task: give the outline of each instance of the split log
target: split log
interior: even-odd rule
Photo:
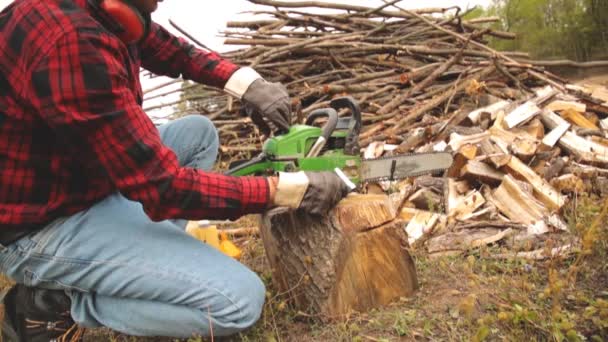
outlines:
[[[462,169],[468,162],[476,157],[478,149],[476,145],[468,144],[464,144],[466,145],[461,146],[458,152],[454,155],[452,164],[447,171],[447,176],[455,178],[460,176]]]
[[[569,129],[571,125],[570,124],[566,122],[562,122],[551,130],[543,139],[542,142],[543,145],[550,148],[554,146]]]
[[[518,157],[527,161],[534,157],[540,144],[540,141],[524,133],[517,134],[494,126],[487,131],[491,134],[491,140],[495,143],[500,146],[502,150],[509,150]]]
[[[560,176],[551,180],[550,183],[555,189],[563,193],[581,193],[585,192],[585,184],[581,178],[573,174],[566,174],[561,176]]]
[[[502,167],[508,163],[511,157],[507,152],[503,150],[489,139],[483,139],[480,144],[482,152],[484,157],[482,160],[483,162],[486,158],[490,160],[493,165],[498,169]]]
[[[579,112],[571,109],[568,109],[561,112],[561,116],[566,120],[571,123],[577,126],[588,129],[596,130],[600,129],[596,125]]]
[[[559,145],[566,150],[575,155],[578,159],[588,163],[593,163],[608,164],[608,149],[607,147],[581,137],[570,131],[567,131],[559,140]],[[550,111],[544,111],[541,116],[543,122],[549,129],[553,129],[567,122],[556,114]]]
[[[443,199],[441,196],[427,188],[424,188],[417,191],[406,200],[415,206],[415,208],[426,210],[435,211],[443,207]]]
[[[460,176],[470,181],[479,181],[486,184],[496,185],[500,184],[505,174],[493,168],[485,163],[473,160],[470,160],[461,170],[461,174]]]
[[[557,158],[549,164],[544,170],[542,175],[545,180],[548,181],[558,176],[562,171],[566,165],[567,163],[565,159],[563,158]]]
[[[529,101],[518,107],[513,111],[506,116],[504,120],[507,128],[511,129],[529,120],[533,117],[541,112],[541,110],[535,102]]]
[[[558,100],[549,104],[545,109],[551,111],[559,111],[572,110],[583,113],[587,110],[586,105],[578,102],[564,101]]]
[[[517,158],[513,157],[507,165],[507,168],[510,173],[521,179],[525,179],[534,189],[534,195],[551,210],[558,210],[565,204],[566,198],[558,192],[547,182]]]
[[[538,201],[532,196],[523,190],[516,182],[512,176],[507,175],[500,186],[488,195],[486,193],[486,198],[491,202],[506,216],[512,221],[526,225],[531,233],[543,233],[549,230],[544,223],[543,218],[548,215],[547,209]]]
[[[478,124],[483,113],[488,113],[491,119],[495,119],[497,111],[505,110],[511,103],[507,101],[502,100],[495,103],[486,107],[481,108],[473,111],[468,115],[469,120],[474,124]]]
[[[447,217],[439,213],[404,207],[401,211],[399,216],[407,223],[405,230],[407,234],[409,244],[412,245],[426,236],[427,237],[435,231],[441,228],[436,229],[437,226],[445,226],[447,223]]]
[[[280,291],[286,293],[297,309],[322,317],[342,317],[353,311],[366,312],[370,309],[385,305],[401,297],[411,296],[418,286],[414,264],[405,248],[408,244],[403,228],[404,221],[394,220],[396,212],[391,200],[386,196],[351,195],[345,199],[325,217],[313,217],[298,211],[275,210],[264,215],[261,225],[261,234],[274,279]]]
[[[496,228],[483,228],[479,229],[473,229],[463,230],[456,232],[452,232],[429,239],[428,244],[428,253],[436,253],[450,251],[464,251],[498,242],[506,237],[515,233],[515,231],[509,228],[504,230]]]

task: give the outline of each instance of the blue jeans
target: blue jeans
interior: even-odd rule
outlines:
[[[0,271],[20,283],[31,286],[65,290],[72,300],[71,314],[74,320],[83,327],[106,327],[129,335],[148,336],[166,336],[183,338],[195,335],[210,336],[226,336],[243,330],[254,324],[261,314],[265,293],[264,285],[255,273],[233,259],[191,237],[185,233],[186,220],[151,221],[143,211],[141,204],[129,200],[118,193],[108,197],[90,208],[74,215],[56,220],[41,230],[6,247],[0,246]],[[201,116],[190,116],[172,122],[159,128],[163,142],[177,154],[181,165],[210,170],[215,161],[218,149],[218,137],[212,122]]]

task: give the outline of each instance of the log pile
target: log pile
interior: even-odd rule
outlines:
[[[434,255],[460,253],[470,248],[502,241],[514,246],[543,247],[516,242],[549,233],[564,232],[568,229],[561,214],[566,203],[576,195],[585,192],[608,193],[608,90],[576,86],[546,71],[542,66],[556,64],[530,60],[525,52],[497,52],[488,46],[488,39],[515,39],[513,34],[487,28],[496,18],[482,18],[466,21],[458,8],[443,9],[405,10],[395,1],[385,0],[385,5],[377,8],[311,1],[248,0],[263,7],[264,19],[244,22],[229,22],[225,43],[245,47],[224,55],[240,65],[252,66],[267,79],[285,84],[292,96],[295,112],[294,123],[303,123],[307,113],[326,106],[335,96],[350,95],[358,101],[363,111],[363,131],[359,139],[365,155],[372,157],[406,152],[453,151],[456,161],[443,177],[421,177],[390,184],[369,184],[366,190],[371,193],[398,191],[407,193],[397,215],[402,220],[411,246],[425,248]],[[264,138],[247,118],[239,117],[239,104],[220,93],[209,90],[202,98],[213,104],[206,111],[219,127],[222,143],[222,162],[256,155]],[[578,67],[608,66],[608,62],[576,63]]]

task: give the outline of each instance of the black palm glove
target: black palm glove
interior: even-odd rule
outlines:
[[[263,124],[263,119],[269,121],[279,132],[285,132],[289,130],[291,119],[291,107],[289,95],[286,88],[281,83],[271,83],[262,79],[258,79],[252,83],[242,97],[246,113],[251,116],[252,120],[262,131],[268,130]]]
[[[327,171],[322,172],[308,172],[286,173],[279,173],[279,179],[275,196],[274,205],[288,207],[295,209],[300,209],[312,215],[324,215],[330,210],[343,198],[348,194],[351,190],[344,180],[335,172]]]

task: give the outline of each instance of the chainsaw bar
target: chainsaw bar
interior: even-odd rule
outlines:
[[[364,182],[390,181],[427,174],[431,174],[443,171],[447,169],[452,165],[453,159],[452,154],[447,152],[432,152],[430,153],[402,154],[395,156],[382,157],[375,159],[366,159],[362,160],[359,172],[360,179]]]

